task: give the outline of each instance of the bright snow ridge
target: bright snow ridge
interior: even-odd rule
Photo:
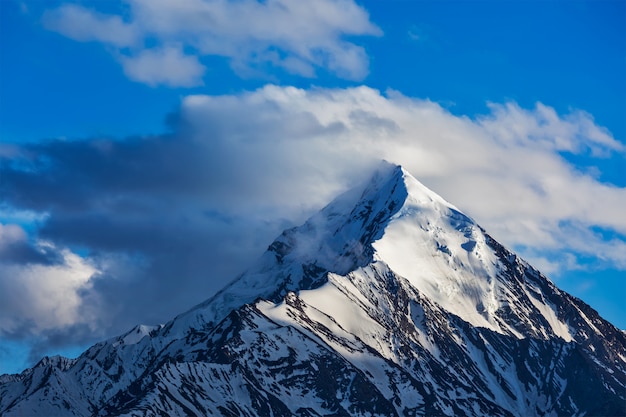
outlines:
[[[307,290],[310,284],[305,282],[301,266],[309,265],[322,271],[344,275],[350,271],[374,261],[386,263],[396,274],[407,279],[415,288],[445,309],[473,325],[522,338],[526,336],[498,317],[496,312],[510,297],[509,291],[499,278],[498,258],[488,243],[484,231],[469,217],[422,184],[401,167],[384,163],[365,186],[351,190],[340,196],[301,226],[284,232],[250,271],[236,279],[214,297],[175,319],[167,330],[172,334],[184,335],[189,328],[198,328],[218,321],[234,308],[261,298],[278,300],[289,291]],[[572,341],[568,326],[559,320],[553,311],[530,295],[526,315],[542,314],[555,334],[567,341]],[[288,253],[278,256],[283,249]]]

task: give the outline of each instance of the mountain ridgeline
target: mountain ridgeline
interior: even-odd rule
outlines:
[[[283,232],[269,247],[256,264],[213,297],[161,326],[138,326],[124,335],[96,344],[76,359],[49,356],[19,375],[0,375],[0,415],[5,416],[210,416],[626,416],[626,336],[580,300],[558,289],[549,279],[493,239],[471,219],[417,181],[401,167],[384,164],[365,185],[341,195],[303,225]]]

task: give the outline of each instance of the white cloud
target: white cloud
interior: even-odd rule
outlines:
[[[38,242],[37,245],[42,252],[58,251],[61,256],[61,262],[57,264],[21,263],[0,262],[0,335],[27,331],[34,335],[46,330],[62,328],[78,324],[94,324],[94,317],[83,304],[81,292],[91,288],[91,280],[97,272],[96,268],[78,255],[66,249],[59,249],[46,242]],[[17,225],[0,225],[0,249],[9,245],[26,241],[27,237],[24,231]]]
[[[514,103],[499,104],[489,103],[492,114],[481,119],[481,125],[492,132],[495,138],[503,144],[524,146],[541,147],[552,150],[576,153],[587,150],[596,156],[606,155],[606,151],[618,151],[623,152],[626,148],[623,144],[615,140],[607,130],[596,125],[591,115],[578,109],[561,118],[554,109],[538,102],[534,110],[524,110]]]
[[[4,224],[0,223],[0,250],[1,250],[16,242],[24,242],[27,240],[27,236],[25,232],[22,228],[15,224]]]
[[[394,92],[383,95],[369,88],[305,90],[268,86],[255,92],[234,96],[190,96],[183,102],[183,115],[196,129],[195,139],[220,154],[214,173],[224,179],[226,189],[246,189],[245,185],[237,183],[238,171],[255,172],[247,197],[257,205],[271,206],[279,212],[307,205],[320,206],[341,188],[362,175],[374,161],[383,158],[403,165],[425,183],[474,217],[499,240],[510,246],[527,248],[525,254],[538,259],[549,251],[554,254],[572,253],[594,257],[609,266],[625,269],[626,249],[626,218],[622,215],[626,201],[626,189],[602,183],[590,175],[576,170],[560,153],[565,152],[608,156],[613,152],[624,152],[624,145],[614,139],[606,129],[596,126],[590,115],[577,110],[562,116],[539,102],[534,109],[525,110],[513,103],[491,106],[492,113],[475,119],[453,115],[436,103],[406,97]],[[618,234],[611,242],[593,231],[593,227],[605,228]],[[225,194],[222,201],[236,208],[236,198]],[[572,268],[572,262],[561,262],[562,268]],[[254,189],[262,190],[263,195],[255,195]]]
[[[108,15],[76,5],[63,5],[46,13],[44,19],[45,27],[78,41],[97,41],[119,48],[117,52],[129,76],[135,80],[153,85],[161,82],[171,85],[186,86],[198,84],[195,78],[181,77],[174,66],[168,65],[160,69],[157,76],[138,77],[135,73],[145,74],[147,69],[135,70],[133,62],[148,57],[154,61],[158,51],[162,62],[170,44],[182,45],[193,54],[180,61],[196,76],[200,75],[198,58],[204,56],[223,56],[230,60],[232,68],[241,73],[249,73],[257,67],[274,66],[291,73],[312,78],[318,69],[324,69],[346,79],[363,79],[368,73],[368,58],[363,48],[343,38],[347,36],[381,35],[380,29],[370,22],[367,12],[351,0],[319,0],[311,3],[298,0],[279,0],[259,1],[255,0],[233,1],[184,0],[175,2],[163,0],[126,0],[129,6],[128,16]],[[158,43],[154,49],[145,50],[148,41]],[[131,59],[120,51],[130,48]],[[174,60],[170,53],[168,63]],[[190,78],[196,81],[190,85]]]
[[[171,86],[177,86],[188,87],[201,85],[205,67],[198,60],[196,56],[185,55],[179,47],[169,46],[163,48],[143,50],[135,56],[121,56],[120,59],[126,74],[130,79],[148,84],[154,86],[161,84]]]
[[[56,9],[48,11],[44,14],[43,19],[44,26],[48,29],[59,33],[76,41],[96,41],[101,42],[119,47],[126,47],[135,45],[140,39],[140,35],[137,26],[123,21],[121,17],[112,15],[107,15],[75,5],[69,4],[65,4]]]

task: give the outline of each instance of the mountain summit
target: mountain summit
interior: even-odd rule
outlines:
[[[405,416],[427,415],[556,416],[626,415],[626,336],[586,304],[559,289],[538,271],[494,240],[470,218],[417,181],[401,167],[384,163],[367,183],[338,197],[303,225],[283,232],[254,266],[208,300],[162,326],[138,326],[125,334],[95,345],[75,360],[58,357],[46,358],[21,374],[0,376],[0,415],[118,416],[163,415],[286,416],[362,415]]]

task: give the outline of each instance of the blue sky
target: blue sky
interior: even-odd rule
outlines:
[[[383,158],[402,164],[420,180],[473,217],[497,239],[517,251],[552,278],[558,286],[587,302],[618,327],[626,328],[626,153],[626,1],[321,1],[311,4],[293,1],[221,1],[22,2],[0,1],[0,202],[0,372],[18,372],[44,354],[75,354],[93,342],[118,334],[138,323],[161,323],[211,295],[254,260],[282,229],[298,223],[367,173],[374,161]]]

